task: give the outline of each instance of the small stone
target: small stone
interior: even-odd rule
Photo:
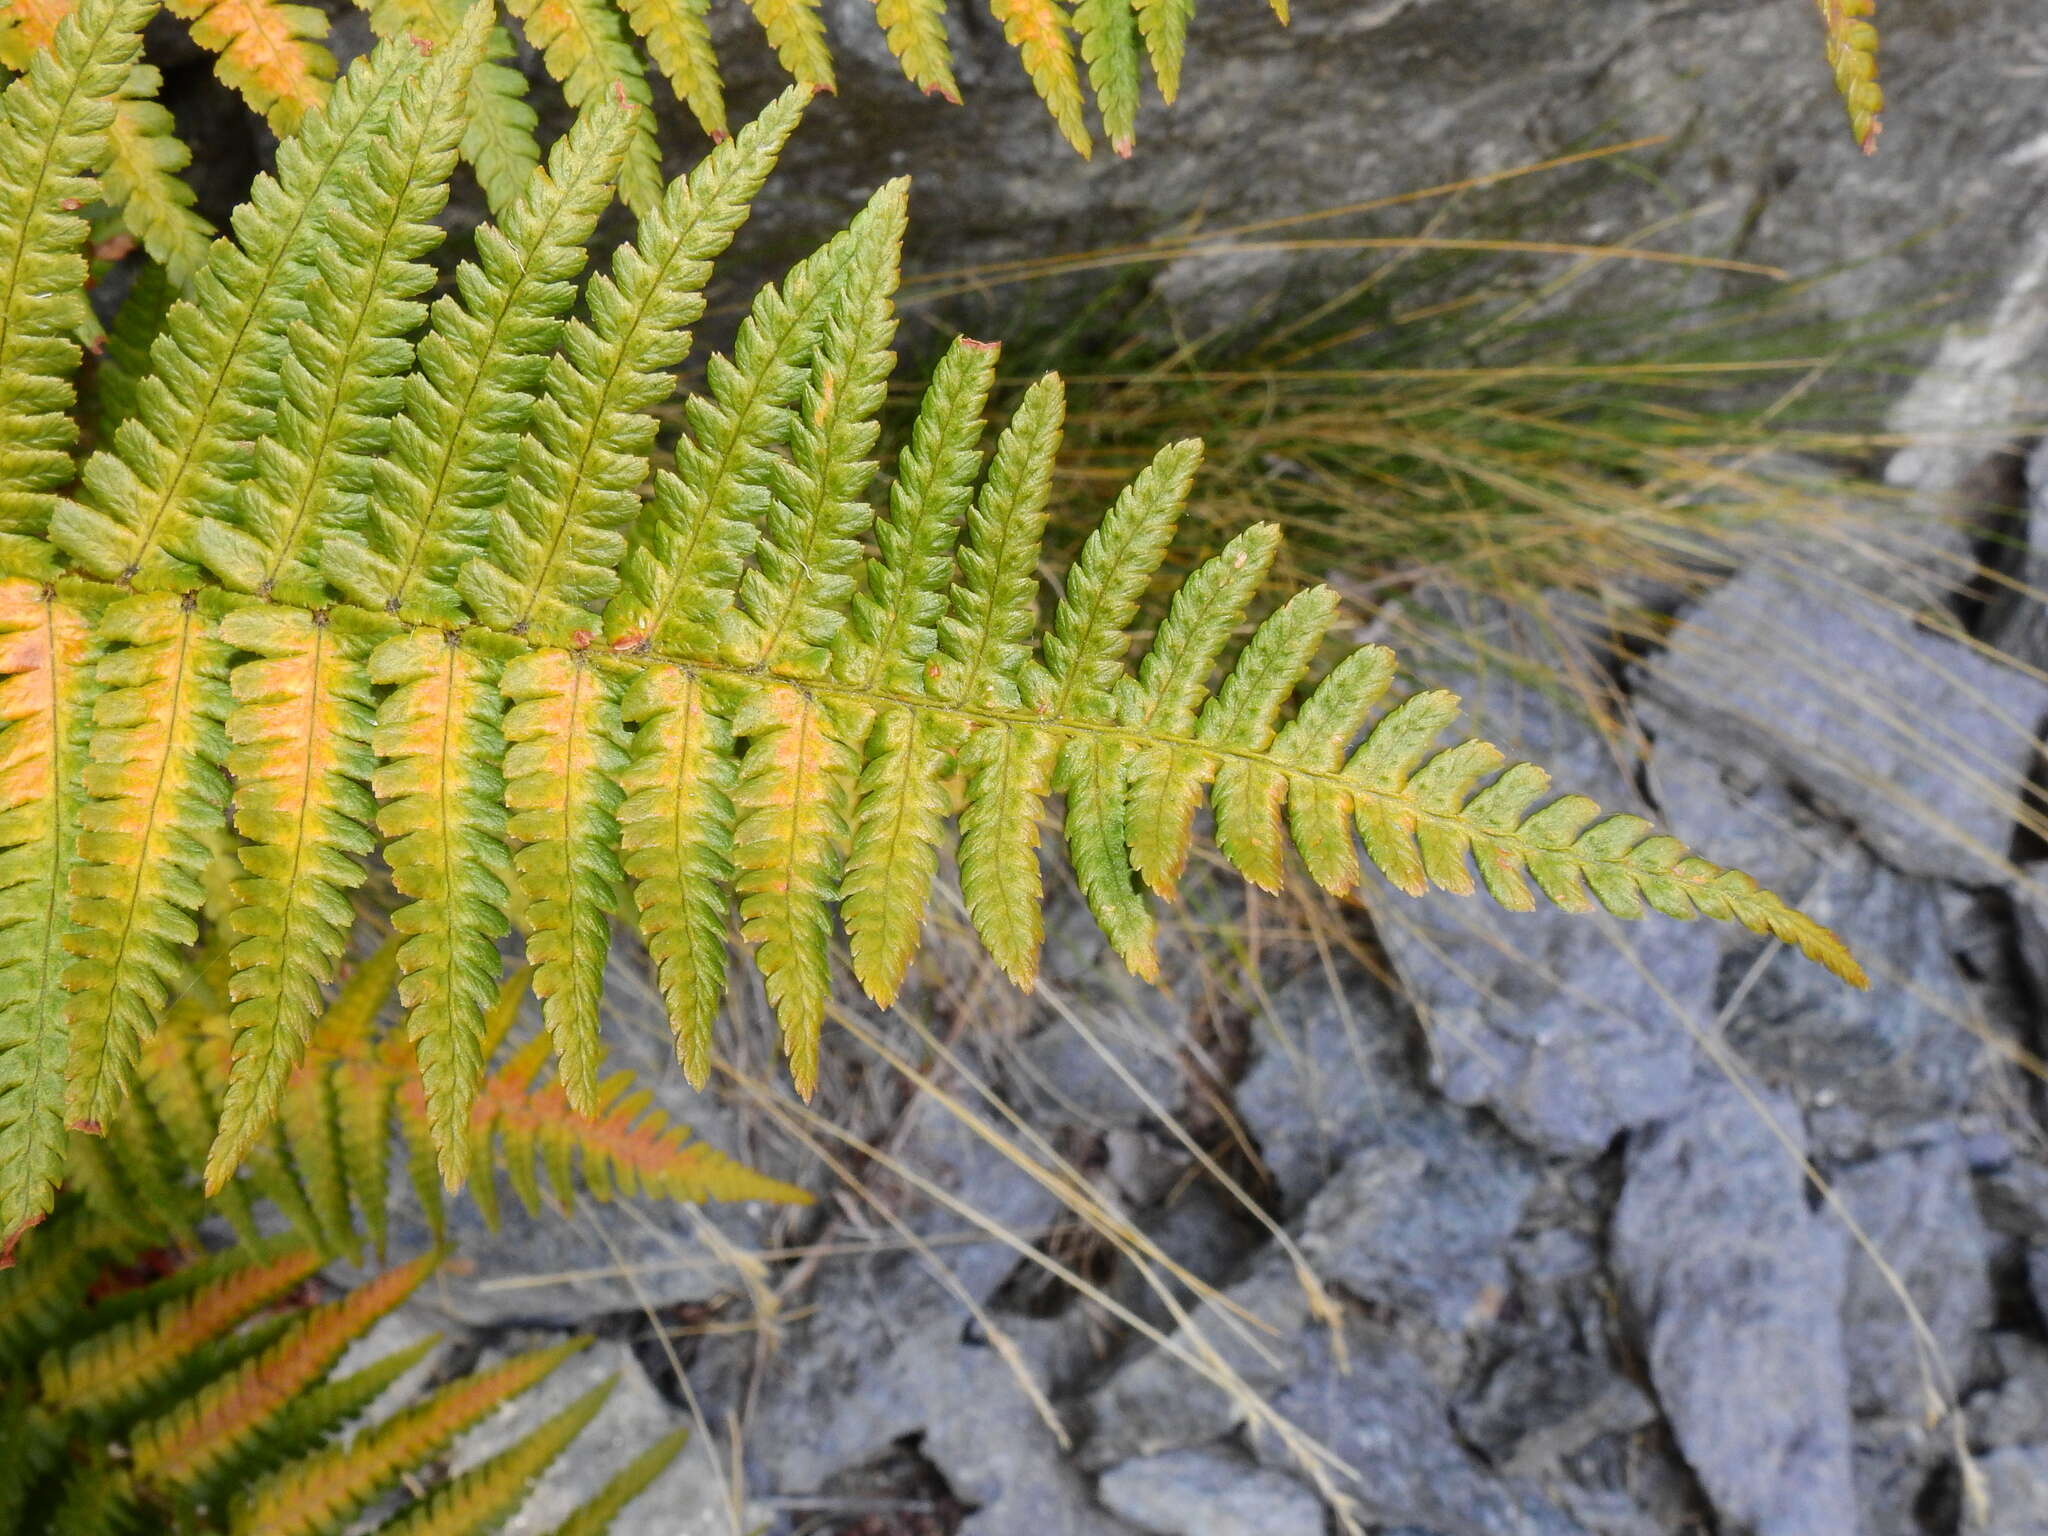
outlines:
[[[1323,1536],[1324,1508],[1308,1487],[1292,1477],[1260,1467],[1235,1453],[1213,1447],[1176,1451],[1126,1462],[1102,1475],[1097,1496],[1110,1512],[1158,1536]]]

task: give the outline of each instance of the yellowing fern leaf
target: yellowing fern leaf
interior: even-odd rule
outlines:
[[[1041,813],[1061,797],[1067,856],[1097,924],[1134,973],[1156,975],[1154,898],[1174,895],[1206,800],[1223,853],[1255,882],[1278,887],[1292,851],[1322,887],[1349,891],[1371,866],[1404,892],[1485,890],[1503,907],[1555,906],[1734,920],[1861,980],[1834,934],[1632,817],[1607,817],[1481,741],[1434,745],[1459,712],[1453,695],[1425,690],[1382,712],[1394,658],[1372,646],[1323,662],[1336,598],[1319,590],[1255,616],[1279,534],[1252,527],[1164,595],[1156,588],[1201,456],[1199,443],[1172,444],[1119,495],[1066,571],[1042,576],[1040,538],[1065,405],[1056,378],[1032,386],[983,467],[993,350],[962,342],[943,359],[879,520],[869,499],[894,340],[905,187],[886,185],[844,231],[760,297],[682,415],[684,435],[643,501],[655,428],[710,275],[811,94],[798,87],[644,207],[641,226],[567,322],[579,254],[635,128],[623,102],[594,104],[421,324],[418,266],[489,20],[479,11],[428,61],[385,45],[346,77],[193,280],[195,301],[172,305],[130,414],[87,463],[80,493],[0,547],[23,637],[70,604],[96,689],[73,859],[68,1063],[74,1116],[97,1119],[118,1099],[194,929],[232,766],[249,879],[229,897],[235,1052],[197,1065],[162,1119],[187,1141],[217,1095],[230,1102],[209,1178],[224,1200],[266,1198],[324,1243],[351,1229],[347,1193],[394,1120],[448,1186],[497,1144],[523,1197],[578,1152],[592,1189],[657,1180],[697,1198],[755,1177],[698,1158],[601,1061],[598,990],[620,882],[628,880],[689,1076],[706,1077],[734,902],[801,1092],[818,1081],[835,928],[844,927],[860,984],[886,1000],[902,986],[956,799],[962,895],[975,928],[1006,973],[1028,983],[1042,942]],[[387,1074],[306,1046],[313,997],[333,970],[368,825],[365,774],[393,884],[402,1033]],[[10,688],[24,801],[40,800],[85,684],[21,638]],[[546,1026],[501,1075],[486,1068],[511,1019],[499,945],[518,906]],[[61,859],[63,814],[40,807],[1,825]],[[48,925],[27,917],[0,942],[47,953]],[[1134,661],[1139,616],[1162,594],[1165,617]],[[24,1221],[48,1192],[33,1177],[16,1198]],[[556,1077],[532,1091],[552,1041]],[[24,158],[63,137],[46,123]]]

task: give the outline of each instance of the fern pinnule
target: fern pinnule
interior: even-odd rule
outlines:
[[[619,1512],[650,1485],[673,1462],[688,1441],[688,1431],[678,1429],[659,1439],[637,1455],[553,1532],[550,1536],[602,1536]]]
[[[1116,154],[1127,159],[1134,151],[1137,113],[1141,88],[1140,40],[1133,0],[1077,0],[1072,15],[1081,43],[1081,51],[1102,120],[1104,132]]]
[[[951,66],[943,0],[875,0],[877,22],[883,27],[890,51],[898,58],[907,77],[925,93],[938,95],[957,106],[961,99]]]
[[[728,135],[725,102],[707,19],[708,0],[619,0],[631,29],[645,41],[651,58],[666,77],[676,97],[688,107],[705,133],[716,143]]]
[[[507,1401],[541,1382],[587,1341],[576,1340],[519,1355],[490,1369],[465,1376],[359,1434],[349,1446],[332,1446],[290,1464],[235,1499],[229,1530],[241,1536],[315,1536],[344,1527],[412,1469],[430,1461],[462,1433]]]
[[[836,89],[831,54],[827,43],[819,0],[745,0],[785,70],[797,82],[828,90]]]
[[[196,196],[180,174],[191,162],[191,151],[175,136],[173,115],[154,99],[161,88],[161,74],[152,66],[138,65],[132,72],[108,130],[109,157],[101,182],[104,199],[122,210],[122,222],[147,253],[168,272],[173,283],[183,286],[203,263],[217,231],[193,206]]]
[[[1073,23],[1060,0],[989,0],[991,13],[1002,26],[1007,42],[1018,51],[1021,64],[1066,141],[1086,159],[1092,154],[1092,143],[1084,118],[1084,105],[1074,46]]]
[[[1845,106],[1856,143],[1868,154],[1875,152],[1885,98],[1882,87],[1877,83],[1879,34],[1873,19],[1877,9],[1876,0],[1816,0],[1825,30],[1827,62]]]
[[[127,1089],[141,1044],[152,1034],[198,931],[191,915],[204,898],[201,877],[209,857],[204,832],[223,818],[228,795],[223,762],[229,650],[218,637],[214,602],[151,591],[117,599],[98,617],[96,629],[108,648],[98,662],[98,684],[83,780],[76,862],[71,870],[71,928],[64,941],[74,957],[64,976],[71,1034],[66,1113],[73,1126],[98,1133]]]

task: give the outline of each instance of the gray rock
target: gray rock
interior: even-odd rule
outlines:
[[[1536,1179],[1522,1158],[1497,1135],[1480,1135],[1448,1114],[1427,1147],[1395,1144],[1358,1151],[1312,1201],[1306,1214],[1301,1245],[1315,1271],[1364,1301],[1415,1313],[1451,1333],[1484,1321],[1498,1311],[1508,1278],[1502,1252]]]
[[[1104,1474],[1098,1484],[1098,1498],[1112,1513],[1158,1536],[1323,1536],[1324,1508],[1307,1486],[1286,1475],[1254,1465],[1240,1455],[1221,1449],[1201,1448],[1166,1453],[1125,1463]]]
[[[1490,1369],[1478,1393],[1459,1404],[1454,1419],[1463,1438],[1484,1454],[1492,1465],[1514,1475],[1535,1476],[1551,1472],[1565,1459],[1602,1436],[1634,1432],[1657,1422],[1657,1409],[1644,1392],[1605,1361],[1575,1347],[1556,1335],[1547,1333],[1512,1351]]]
[[[1650,1377],[1682,1450],[1725,1523],[1764,1536],[1840,1536],[1857,1528],[1841,1318],[1844,1272],[1841,1237],[1809,1209],[1802,1173],[1793,1155],[1735,1088],[1712,1078],[1699,1081],[1687,1111],[1633,1139],[1613,1233],[1614,1267],[1642,1334]],[[1795,1110],[1775,1094],[1765,1106],[1797,1149],[1805,1142]]]
[[[1580,1531],[1577,1524],[1531,1491],[1490,1476],[1458,1442],[1447,1424],[1444,1398],[1417,1356],[1379,1329],[1363,1326],[1347,1329],[1345,1356],[1340,1360],[1323,1330],[1312,1331],[1301,1339],[1293,1371],[1271,1398],[1275,1411],[1297,1429],[1311,1435],[1358,1475],[1343,1482],[1366,1522],[1398,1527],[1412,1526],[1449,1536],[1562,1536]],[[1290,1455],[1270,1429],[1260,1426],[1252,1434],[1253,1449],[1263,1461],[1286,1465]]]
[[[1981,1459],[1976,1465],[1984,1496],[1983,1518],[1969,1516],[1965,1524],[1966,1536],[2035,1536],[2048,1527],[2048,1444],[2000,1449]]]
[[[518,1514],[503,1528],[505,1536],[537,1536],[553,1530],[596,1495],[606,1482],[652,1442],[690,1421],[655,1389],[629,1347],[618,1341],[598,1341],[560,1366],[539,1386],[506,1404],[462,1440],[451,1460],[451,1473],[459,1474],[505,1449],[609,1377],[617,1381],[597,1416],[543,1477]],[[610,1536],[726,1536],[733,1526],[728,1477],[720,1459],[695,1435],[671,1465],[615,1519]],[[484,1369],[515,1352],[555,1342],[551,1337],[511,1336],[478,1362]],[[741,1530],[758,1525],[769,1512],[755,1507],[740,1513]]]
[[[1960,1138],[1950,1127],[1935,1127],[1927,1144],[1881,1156],[1834,1173],[1834,1188],[1918,1308],[1952,1382],[1967,1382],[1977,1335],[1989,1327],[1992,1314],[1988,1235],[1976,1208]],[[1924,1365],[1900,1301],[1860,1244],[1851,1251],[1842,1320],[1852,1407],[1858,1413],[1922,1424],[1939,1411],[1947,1393]]]
[[[1973,1394],[1966,1403],[1969,1438],[1973,1448],[1982,1451],[2048,1440],[2048,1347],[2022,1333],[2002,1332],[1990,1334],[1988,1342],[2000,1376],[1996,1385]]]
[[[1407,1056],[1414,1035],[1383,992],[1354,966],[1337,968],[1338,996],[1320,972],[1301,978],[1274,995],[1249,1071],[1239,1087],[1237,1109],[1260,1144],[1262,1157],[1291,1204],[1320,1185],[1303,1218],[1302,1246],[1316,1272],[1366,1301],[1414,1313],[1451,1332],[1466,1327],[1497,1302],[1507,1286],[1502,1251],[1536,1180],[1529,1157],[1478,1115],[1449,1107],[1423,1089]]]
[[[1921,629],[1905,614],[1826,572],[1773,557],[1755,561],[1694,605],[1644,672],[1644,692],[1695,725],[1694,745],[1711,755],[1730,747],[1766,760],[1854,827],[1888,863],[1911,874],[1988,883],[2002,879],[2021,794],[2033,764],[2035,735],[2048,713],[2048,685],[1952,639]],[[1882,678],[1881,707],[1873,707],[1869,689]]]

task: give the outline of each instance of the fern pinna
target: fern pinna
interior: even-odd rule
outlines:
[[[451,1380],[380,1417],[369,1411],[437,1347],[432,1338],[336,1374],[346,1350],[409,1296],[433,1270],[433,1255],[393,1268],[330,1300],[311,1292],[323,1253],[289,1238],[264,1239],[214,1255],[145,1248],[84,1210],[64,1207],[29,1261],[0,1278],[0,1536],[111,1536],[140,1530],[228,1536],[336,1536],[369,1528],[362,1517],[390,1511],[373,1529],[382,1536],[483,1536],[504,1526],[531,1488],[602,1407],[613,1383],[603,1382],[493,1456],[421,1493],[421,1483],[463,1432],[544,1380],[581,1346],[579,1340],[528,1352]],[[679,1432],[657,1441],[622,1469],[556,1536],[595,1536],[674,1459],[684,1440]]]
[[[1881,124],[1879,117],[1885,102],[1883,88],[1877,83],[1879,34],[1874,19],[1878,0],[1817,0],[1825,32],[1827,62],[1848,113],[1853,136],[1865,153],[1874,153]]]
[[[162,324],[131,408],[67,489],[81,201],[147,0],[87,0],[5,104],[0,191],[23,215],[0,226],[5,353],[1,736],[0,1220],[14,1233],[49,1205],[64,1126],[108,1123],[177,981],[201,896],[207,830],[231,818],[246,873],[231,892],[231,1051],[213,1183],[274,1117],[342,948],[348,895],[379,840],[397,891],[399,993],[442,1177],[463,1178],[510,911],[519,906],[563,1094],[579,1112],[599,1110],[598,989],[618,895],[648,941],[688,1075],[707,1075],[733,897],[802,1092],[815,1083],[836,906],[862,987],[886,1004],[904,983],[952,814],[970,918],[1003,970],[1028,985],[1042,937],[1039,829],[1049,795],[1063,797],[1065,843],[1093,914],[1133,972],[1155,974],[1153,894],[1171,897],[1205,800],[1223,853],[1254,882],[1277,888],[1290,840],[1318,884],[1343,893],[1361,878],[1357,847],[1403,891],[1485,889],[1510,910],[1533,905],[1528,879],[1560,907],[1722,918],[1779,937],[1852,981],[1862,977],[1835,936],[1751,882],[1575,795],[1539,804],[1547,776],[1477,741],[1431,752],[1458,701],[1426,690],[1371,720],[1396,670],[1382,647],[1351,651],[1294,703],[1331,634],[1336,596],[1311,589],[1262,620],[1226,665],[1278,543],[1273,527],[1247,529],[1180,587],[1135,671],[1125,654],[1198,465],[1198,444],[1171,445],[1117,498],[1040,615],[1039,546],[1064,407],[1057,377],[1031,386],[982,467],[995,348],[963,339],[941,360],[879,516],[867,501],[891,349],[906,187],[886,185],[842,233],[763,292],[685,410],[685,434],[642,500],[657,423],[709,275],[810,97],[796,88],[664,194],[567,316],[582,249],[634,130],[630,104],[603,100],[585,114],[430,310],[417,297],[488,21],[478,12],[445,48],[387,44],[354,67],[281,154]]]

